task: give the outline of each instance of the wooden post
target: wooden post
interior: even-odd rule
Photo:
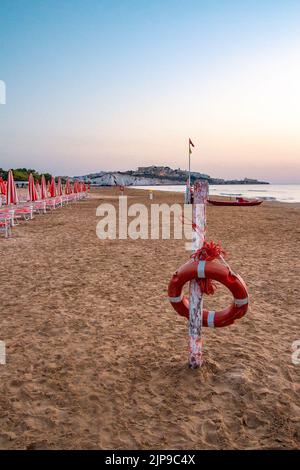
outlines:
[[[199,285],[196,280],[191,280],[189,288],[189,368],[195,369],[200,367],[202,364],[202,341],[201,337],[202,321],[202,313],[203,303],[202,294]],[[197,226],[193,231],[193,239],[192,243],[194,252],[201,248],[202,248],[205,238],[206,216],[206,205],[208,194],[208,181],[196,181],[194,185],[193,204],[193,223]]]

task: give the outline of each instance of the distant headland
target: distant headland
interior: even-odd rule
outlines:
[[[185,185],[188,178],[188,170],[174,169],[164,166],[148,166],[146,167],[138,167],[137,170],[133,170],[112,172],[104,172],[92,173],[87,175],[73,177],[76,179],[82,179],[91,182],[92,185],[99,186],[114,186],[118,185],[131,186],[177,185]],[[207,180],[211,184],[217,185],[226,184],[269,184],[269,182],[261,181],[255,179],[245,178],[241,180],[227,180],[219,178],[215,178],[203,173],[195,172],[191,172],[191,179],[192,183],[197,179]]]

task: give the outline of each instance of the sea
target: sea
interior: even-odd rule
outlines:
[[[259,199],[269,201],[275,201],[287,203],[300,203],[300,184],[296,185],[282,185],[278,184],[258,185],[245,185],[247,184],[240,185],[237,184],[233,185],[209,185],[209,195],[212,196],[234,197],[239,196],[251,199]],[[159,185],[157,186],[135,186],[135,188],[153,190],[180,192],[185,192],[185,185]]]

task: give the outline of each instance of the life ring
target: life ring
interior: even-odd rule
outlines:
[[[225,265],[212,261],[194,261],[189,261],[178,269],[173,275],[168,287],[168,294],[170,303],[179,315],[189,318],[189,301],[187,296],[182,296],[182,291],[184,284],[194,279],[211,279],[219,282],[229,289],[233,295],[234,299],[233,303],[222,311],[213,311],[203,310],[202,325],[205,327],[224,327],[232,324],[237,319],[241,318],[246,314],[248,307],[248,295],[247,288],[243,280],[240,276],[235,274]]]

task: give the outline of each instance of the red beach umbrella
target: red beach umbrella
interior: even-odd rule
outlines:
[[[7,187],[7,201],[6,201],[8,205],[12,204],[16,204],[19,202],[16,188],[13,176],[13,174],[12,170],[9,170],[8,174]]]
[[[57,190],[57,192],[58,196],[62,196],[63,194],[62,188],[61,179],[62,178],[58,177]]]
[[[38,195],[35,186],[34,179],[32,173],[30,173],[28,182],[28,186],[29,200],[30,201],[34,202],[35,201],[38,199]]]
[[[39,200],[41,197],[41,190],[40,185],[38,180],[37,180],[35,185],[38,198]]]
[[[56,195],[56,190],[55,179],[56,178],[52,177],[49,189],[50,195],[50,197],[55,197]]]
[[[41,199],[43,200],[47,198],[47,187],[45,177],[46,176],[42,175],[41,182]]]
[[[0,179],[0,194],[6,195],[6,185],[5,180],[4,182],[1,176]]]
[[[70,182],[70,181],[71,180],[67,179],[65,187],[65,194],[68,195],[72,194],[72,188]]]

